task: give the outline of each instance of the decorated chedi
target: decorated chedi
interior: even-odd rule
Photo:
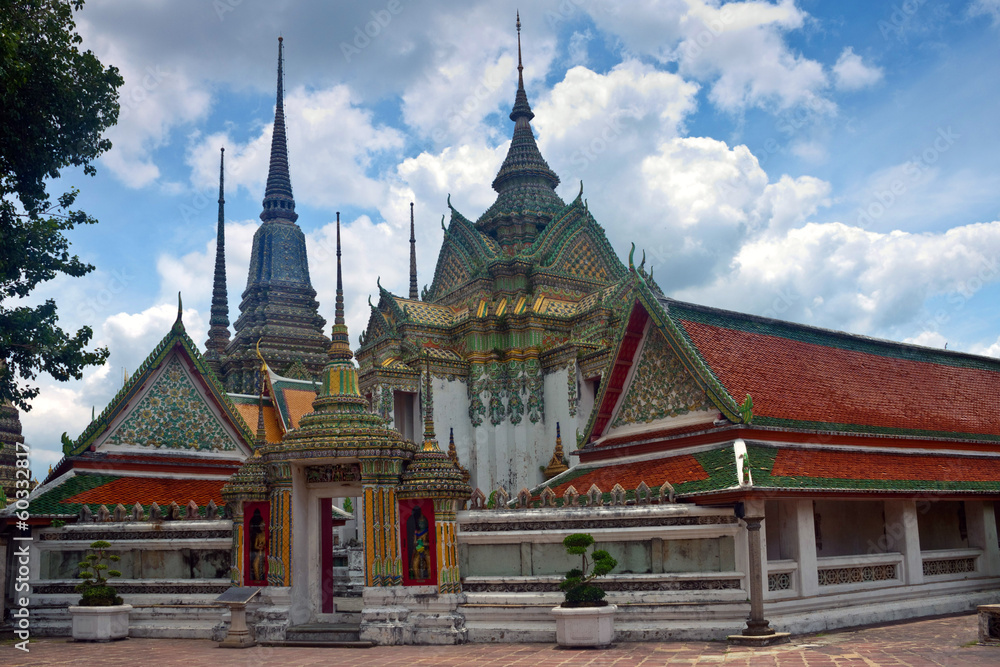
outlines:
[[[251,394],[256,390],[257,347],[271,368],[283,376],[309,380],[318,375],[324,367],[329,341],[323,333],[325,320],[319,315],[315,289],[311,286],[304,234],[298,224],[290,177],[283,107],[282,41],[279,37],[277,97],[268,175],[260,218],[263,222],[254,235],[247,285],[240,304],[240,314],[234,325],[235,334],[220,364],[226,388],[232,393]]]
[[[340,239],[340,221],[337,213],[337,281],[335,322],[332,331],[328,362],[322,372],[320,391],[312,405],[314,411],[301,417],[298,428],[288,433],[282,443],[264,446],[264,457],[271,473],[272,531],[271,555],[285,562],[290,556],[287,531],[291,510],[291,483],[282,476],[290,474],[290,463],[337,461],[357,462],[362,492],[362,507],[365,551],[365,586],[395,586],[402,583],[402,559],[399,547],[399,520],[396,490],[404,463],[413,457],[417,445],[403,439],[399,432],[388,427],[383,419],[369,411],[367,399],[361,394],[345,322]]]
[[[16,497],[18,447],[24,443],[24,438],[21,434],[21,427],[18,410],[8,403],[0,404],[0,507]],[[24,473],[28,475],[28,468],[20,468]],[[23,475],[22,479],[26,479]]]

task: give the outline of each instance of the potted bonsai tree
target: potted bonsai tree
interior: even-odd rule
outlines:
[[[565,595],[564,603],[552,610],[557,622],[557,644],[567,647],[600,647],[610,645],[614,638],[613,618],[617,607],[606,602],[604,589],[593,583],[594,579],[610,573],[618,563],[606,550],[594,550],[588,560],[587,553],[596,540],[589,534],[571,534],[562,541],[569,554],[581,556],[581,567],[570,569],[559,586]]]
[[[115,589],[108,582],[108,578],[121,577],[121,571],[109,568],[109,563],[120,561],[120,556],[107,552],[112,544],[101,539],[90,544],[89,552],[79,565],[81,571],[77,576],[82,580],[74,589],[82,595],[78,605],[69,607],[72,620],[72,638],[77,641],[106,641],[127,638],[129,629],[129,616],[132,606],[125,604]]]

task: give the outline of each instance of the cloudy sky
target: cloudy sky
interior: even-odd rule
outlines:
[[[928,346],[1000,355],[1000,187],[997,111],[1000,100],[1000,0],[909,0],[897,3],[803,0],[774,2],[545,0],[521,4],[525,80],[541,152],[563,181],[558,192],[569,202],[583,183],[590,209],[623,259],[632,240],[644,249],[660,284],[671,297]],[[383,0],[324,3],[134,0],[127,3],[90,0],[76,18],[86,47],[123,72],[122,114],[96,178],[69,171],[52,188],[80,187],[79,204],[101,222],[72,233],[73,249],[98,269],[83,279],[54,279],[34,296],[58,298],[63,326],[93,325],[97,343],[111,347],[110,363],[72,384],[41,380],[42,393],[22,420],[39,477],[60,455],[59,434],[75,438],[121,386],[123,369],[134,370],[169,328],[183,291],[185,326],[199,344],[206,338],[214,253],[219,147],[226,147],[226,222],[230,317],[235,320],[263,194],[275,95],[277,36],[285,36],[285,101],[292,183],[323,316],[332,321],[334,299],[333,222],[338,209],[344,221],[345,285],[352,342],[363,329],[376,280],[399,295],[407,292],[409,201],[415,201],[420,285],[431,283],[447,196],[466,217],[475,219],[493,202],[492,179],[505,154],[513,125],[507,118],[516,88],[515,3],[504,0]]]

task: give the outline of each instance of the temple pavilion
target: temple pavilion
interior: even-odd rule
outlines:
[[[309,275],[305,238],[297,222],[285,135],[282,46],[279,40],[275,118],[267,183],[244,291],[231,338],[224,255],[224,197],[221,162],[216,266],[209,335],[203,353],[187,334],[180,315],[161,343],[83,434],[64,443],[64,458],[29,497],[34,631],[64,634],[75,569],[84,545],[98,536],[111,540],[122,555],[122,594],[133,606],[133,636],[223,637],[230,616],[212,600],[233,585],[261,588],[247,614],[251,634],[257,642],[352,641],[389,644],[482,641],[553,641],[560,575],[573,566],[560,543],[567,534],[589,531],[620,565],[605,581],[620,640],[703,638],[810,631],[970,609],[1000,597],[1000,417],[986,398],[1000,391],[998,359],[875,339],[687,303],[669,297],[634,253],[622,262],[580,193],[568,203],[555,192],[561,179],[538,151],[524,78],[519,52],[511,146],[492,184],[497,200],[474,221],[450,205],[433,279],[418,295],[412,206],[410,291],[401,297],[380,286],[358,349],[352,351],[344,318],[338,214],[337,294],[329,336]],[[0,464],[20,436],[3,411]],[[0,513],[5,544],[15,532],[9,509]],[[344,525],[357,526],[348,547]]]

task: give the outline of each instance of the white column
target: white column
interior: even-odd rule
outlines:
[[[917,585],[923,583],[923,571],[916,504],[914,500],[888,500],[884,501],[886,552],[897,552],[903,555],[904,571],[904,582],[908,585]]]
[[[1000,548],[998,548],[998,539],[994,514],[995,510],[994,502],[970,501],[965,502],[969,547],[982,549],[983,554],[979,564],[980,573],[987,576],[1000,576]]]
[[[805,597],[817,595],[819,591],[818,580],[818,569],[815,539],[815,526],[812,500],[806,499],[794,501],[794,506],[796,534],[796,559],[798,564],[799,586],[799,597]]]

